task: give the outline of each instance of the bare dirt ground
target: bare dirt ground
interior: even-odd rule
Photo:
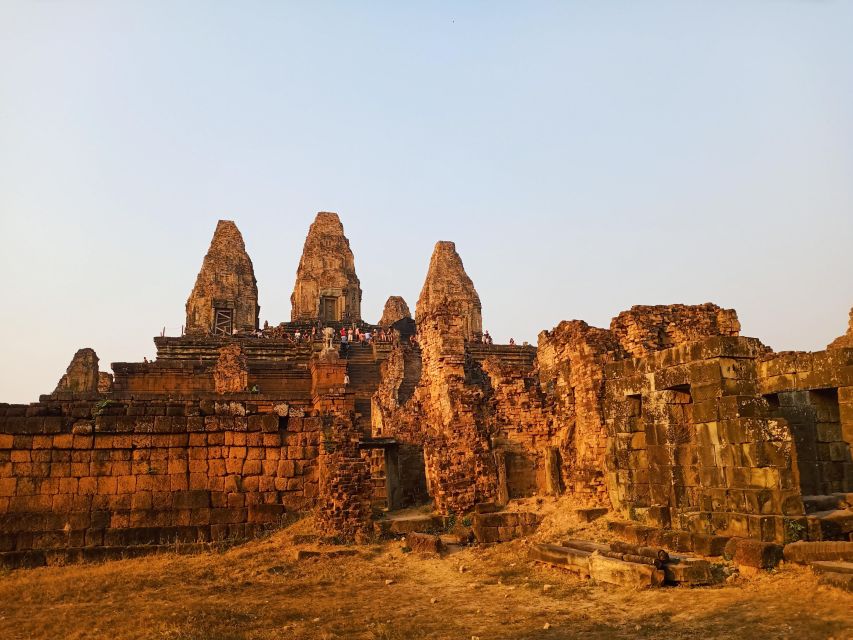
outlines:
[[[469,547],[441,558],[419,557],[404,551],[402,543],[394,541],[352,548],[356,556],[294,559],[293,535],[310,531],[309,519],[262,539],[223,552],[189,556],[167,554],[107,563],[13,571],[0,574],[0,638],[100,638],[185,640],[360,639],[367,640],[577,638],[596,640],[626,638],[853,639],[853,595],[819,585],[809,569],[791,565],[751,580],[741,579],[719,587],[670,588],[642,591],[584,581],[556,569],[527,562],[527,540],[484,548]]]

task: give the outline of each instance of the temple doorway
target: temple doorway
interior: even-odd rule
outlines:
[[[228,336],[232,335],[233,325],[233,309],[223,309],[217,308],[214,312],[214,319],[213,334],[219,336]]]
[[[320,301],[320,317],[323,322],[334,322],[338,320],[337,313],[337,298],[323,296]]]

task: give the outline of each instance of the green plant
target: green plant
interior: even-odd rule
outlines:
[[[785,536],[786,542],[795,542],[803,539],[806,528],[801,522],[791,519],[793,520],[787,520],[785,526]]]
[[[445,523],[445,530],[449,532],[455,527],[457,521],[457,517],[455,513],[450,513],[448,517],[446,518]]]
[[[472,526],[472,518],[470,515],[466,515],[466,516],[462,518],[461,522],[463,526],[468,527]]]
[[[92,408],[91,413],[92,417],[94,418],[101,415],[106,407],[107,407],[114,403],[109,399],[103,399],[94,404]]]

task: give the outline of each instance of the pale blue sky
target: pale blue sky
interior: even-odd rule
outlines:
[[[366,3],[262,2],[0,2],[0,388],[0,401],[31,401],[52,390],[77,347],[90,346],[108,363],[154,356],[152,337],[165,325],[175,331],[218,218],[234,219],[243,233],[259,282],[262,321],[289,320],[289,299],[304,236],[316,210],[338,210],[350,239],[364,292],[363,315],[376,322],[387,295],[402,294],[414,309],[435,240],[454,240],[482,299],[484,324],[500,342],[529,340],[564,319],[580,318],[601,327],[630,305],[713,301],[738,310],[744,331],[777,349],[818,349],[844,331],[853,296],[853,2],[770,1]]]

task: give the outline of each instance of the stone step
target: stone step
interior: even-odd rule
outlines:
[[[785,546],[783,552],[785,560],[789,562],[806,563],[812,563],[818,561],[838,561],[853,562],[853,542],[841,541],[807,542],[799,541]]]
[[[853,507],[853,493],[834,493],[836,494],[803,496],[802,498],[806,514],[812,514],[816,512],[830,511],[838,509],[845,509]]]
[[[589,558],[592,554],[588,551],[578,549],[543,543],[544,544],[535,544],[529,549],[528,558],[535,561],[540,562],[567,569],[579,574],[583,577],[589,577]]]
[[[813,562],[809,565],[814,572],[819,573],[825,573],[829,572],[845,574],[853,574],[853,562],[835,561],[816,561],[818,562]]]
[[[853,593],[853,574],[849,573],[833,572],[826,572],[821,574],[818,580],[819,584],[835,587],[845,591]]]
[[[444,530],[445,526],[445,521],[444,517],[436,515],[425,515],[423,516],[395,517],[375,522],[374,525],[376,532],[381,535],[402,535],[415,532],[420,533],[431,533]]]
[[[835,509],[831,510],[814,512],[807,516],[809,537],[822,540],[847,540],[853,531],[853,509]]]
[[[607,557],[592,553],[589,558],[589,573],[591,578],[602,582],[635,588],[646,588],[663,586],[665,579],[665,571],[650,565],[634,563]]]

